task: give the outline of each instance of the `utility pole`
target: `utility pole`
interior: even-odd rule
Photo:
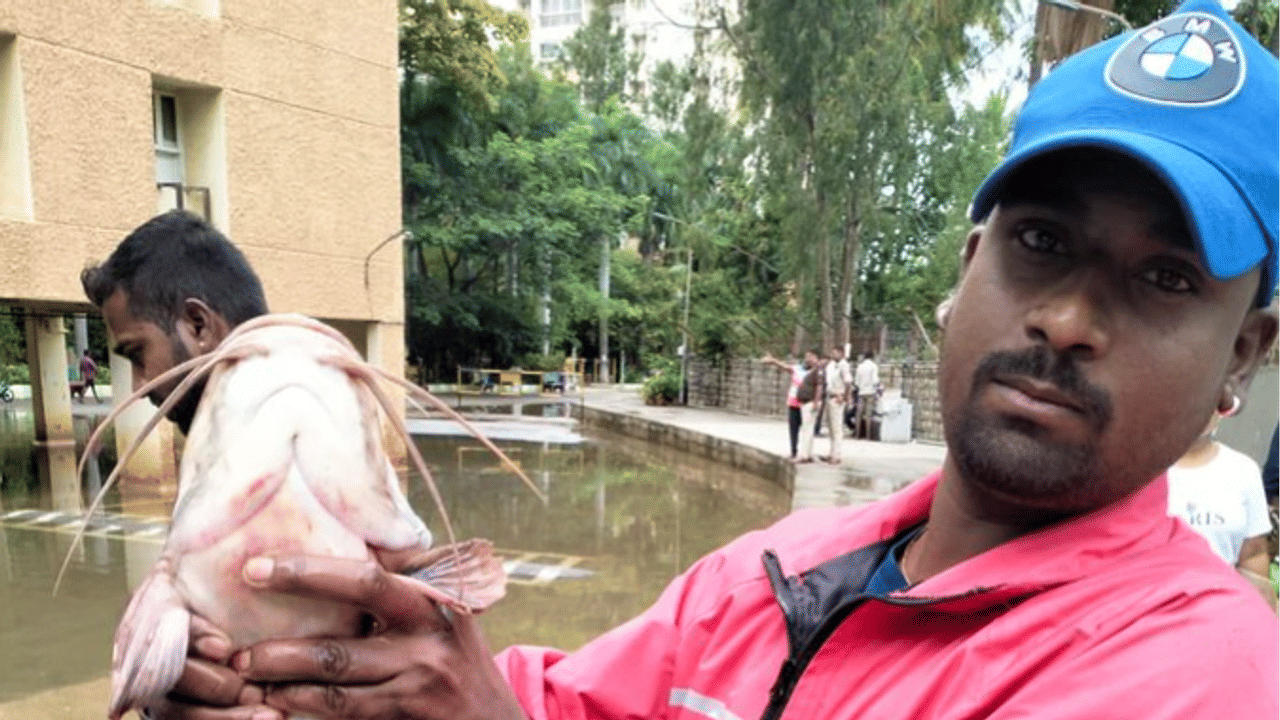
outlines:
[[[682,340],[681,349],[681,384],[680,396],[682,404],[688,405],[688,391],[687,380],[688,376],[689,340],[689,323],[693,249],[691,245],[687,248],[688,252],[683,302]]]
[[[606,384],[611,381],[609,373],[608,320],[608,302],[610,295],[610,275],[611,241],[606,233],[601,239],[601,258],[599,274],[599,288],[602,299],[599,320],[599,363],[596,382]]]

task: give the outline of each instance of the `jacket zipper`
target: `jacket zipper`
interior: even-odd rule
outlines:
[[[781,666],[777,679],[770,691],[769,701],[760,720],[777,720],[781,717],[800,678],[813,658],[842,622],[872,596],[862,595],[828,618],[800,649],[792,645],[787,658]],[[790,610],[793,606],[790,597],[790,586],[782,572],[779,560],[773,550],[766,550],[763,555],[764,564],[776,596],[785,588],[788,597],[779,599],[780,604],[785,600],[782,606],[790,640],[791,634]],[[936,604],[941,601],[968,596],[984,590],[977,590],[960,595],[941,598],[900,598],[878,597],[880,601],[903,607],[916,607]]]
[[[801,676],[817,652],[838,626],[858,607],[865,602],[866,598],[862,597],[841,612],[828,618],[815,635],[797,652],[791,653],[780,669],[777,680],[770,692],[769,702],[760,720],[778,720],[782,715]]]

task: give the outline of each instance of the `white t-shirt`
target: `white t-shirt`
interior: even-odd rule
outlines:
[[[838,361],[829,360],[826,367],[827,394],[838,401],[842,401],[846,391],[852,383],[852,376],[848,362],[843,359]]]
[[[859,363],[856,369],[855,382],[860,396],[867,396],[874,395],[879,382],[878,373],[878,365],[871,358],[866,358]]]
[[[1207,540],[1214,552],[1235,567],[1244,540],[1271,531],[1268,510],[1258,464],[1247,456],[1218,442],[1216,455],[1202,466],[1190,468],[1172,466],[1168,471],[1168,514],[1182,519]]]

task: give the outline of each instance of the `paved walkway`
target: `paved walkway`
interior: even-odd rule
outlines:
[[[841,442],[842,463],[838,466],[819,461],[795,466],[795,487],[793,495],[793,509],[866,503],[879,498],[921,477],[941,464],[945,454],[945,446],[932,443],[885,443],[845,438]],[[782,418],[737,413],[716,409],[645,405],[634,387],[594,388],[583,391],[583,403],[590,407],[610,412],[632,415],[720,438],[764,451],[785,459],[790,453],[786,420]],[[814,440],[814,455],[826,455],[830,446],[828,438],[819,437]]]

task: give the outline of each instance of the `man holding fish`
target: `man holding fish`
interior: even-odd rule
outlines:
[[[267,641],[231,656],[214,628],[197,627],[196,651],[177,692],[204,704],[174,705],[171,718],[267,720],[285,712],[323,718],[717,718],[920,718],[1275,717],[1280,693],[1276,618],[1252,589],[1181,522],[1167,517],[1164,471],[1198,435],[1204,417],[1241,399],[1276,335],[1278,175],[1278,63],[1212,0],[1193,0],[1169,17],[1085,51],[1050,73],[1031,94],[1017,121],[1010,153],[981,186],[973,203],[960,283],[946,314],[946,343],[938,375],[949,455],[940,470],[884,500],[866,507],[802,511],[695,562],[645,613],[572,653],[516,646],[492,658],[472,616],[441,612],[408,581],[374,564],[313,557],[253,558],[244,565],[245,580],[259,587],[353,603],[377,619],[372,635],[356,640]]]

